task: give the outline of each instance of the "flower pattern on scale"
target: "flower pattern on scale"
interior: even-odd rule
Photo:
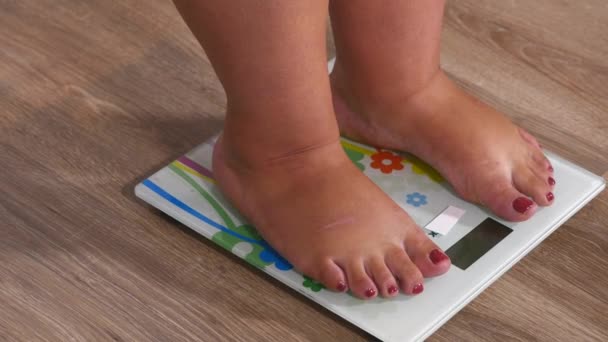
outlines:
[[[375,169],[379,169],[382,173],[389,174],[396,170],[400,170],[404,169],[404,165],[402,163],[403,158],[401,156],[389,151],[378,151],[371,155],[372,162],[371,162],[370,166]]]
[[[426,196],[418,192],[414,192],[406,195],[406,202],[411,205],[415,207],[419,207],[428,204]]]
[[[304,280],[302,284],[304,287],[309,288],[314,292],[318,292],[325,288],[324,285],[307,276],[304,275]]]

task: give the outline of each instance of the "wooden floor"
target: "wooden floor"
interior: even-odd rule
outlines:
[[[138,181],[220,129],[226,100],[210,65],[169,1],[0,0],[0,337],[0,341],[216,341],[223,340],[256,341],[344,341],[369,340],[369,336],[213,245],[135,198],[132,189]],[[442,51],[443,67],[466,88],[503,111],[538,137],[543,145],[599,174],[608,175],[608,7],[605,0],[509,0],[451,0],[447,9]],[[430,341],[542,340],[553,341],[608,340],[608,192],[604,192],[438,331]]]

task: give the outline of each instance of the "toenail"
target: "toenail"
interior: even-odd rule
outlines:
[[[365,296],[369,298],[373,297],[376,293],[376,290],[372,288],[368,288],[365,292]]]
[[[554,169],[551,165],[548,167],[548,171],[553,172],[554,170]]]
[[[388,293],[392,295],[393,294],[395,294],[398,290],[398,289],[395,285],[391,285],[388,289]]]
[[[552,186],[556,184],[556,182],[554,178],[553,177],[549,177],[548,180],[548,184]]]
[[[553,201],[554,199],[554,194],[551,192],[550,192],[546,194],[546,197],[549,202]]]
[[[338,287],[336,287],[338,291],[343,292],[346,290],[346,285],[344,281],[340,281],[337,286]]]
[[[513,208],[518,212],[523,214],[525,213],[533,207],[534,202],[531,200],[527,198],[523,197],[520,197],[513,201]]]
[[[444,260],[448,259],[448,256],[438,249],[434,249],[434,250],[430,252],[429,256],[433,264],[437,264],[443,261]]]
[[[424,289],[423,284],[419,283],[414,286],[412,292],[414,294],[418,294],[422,292],[423,292]]]

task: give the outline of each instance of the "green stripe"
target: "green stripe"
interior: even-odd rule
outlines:
[[[172,163],[169,164],[169,168],[188,183],[206,199],[216,212],[222,219],[224,223],[229,229],[234,230],[236,226],[230,217],[219,203],[204,189],[195,181],[184,172]]]

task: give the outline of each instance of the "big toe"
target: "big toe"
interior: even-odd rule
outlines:
[[[528,219],[536,212],[538,205],[524,193],[520,192],[510,180],[505,179],[493,183],[485,188],[478,196],[483,205],[487,206],[496,215],[504,219],[511,221],[523,221]]]
[[[405,248],[410,258],[423,275],[425,277],[433,277],[443,274],[449,270],[452,261],[449,258],[421,229],[417,228],[409,234],[405,242]]]

